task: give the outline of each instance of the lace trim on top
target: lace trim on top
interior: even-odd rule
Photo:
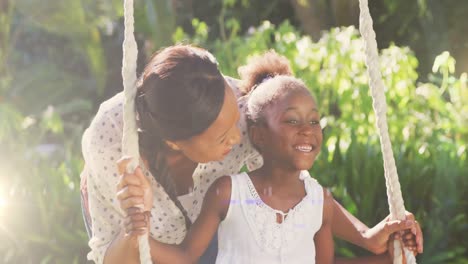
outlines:
[[[242,207],[248,223],[254,237],[260,248],[271,254],[280,256],[295,247],[295,242],[304,232],[306,220],[305,207],[309,199],[309,189],[306,183],[306,194],[303,199],[286,213],[272,208],[262,201],[249,176],[245,173],[243,174],[248,188],[248,196],[245,203]],[[277,214],[283,215],[281,224],[277,222]],[[301,172],[301,180],[306,181]]]

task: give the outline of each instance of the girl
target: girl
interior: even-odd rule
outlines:
[[[333,198],[331,194],[320,186],[308,173],[318,154],[322,143],[322,131],[319,123],[320,119],[316,102],[302,81],[292,77],[287,59],[271,51],[239,70],[245,82],[243,87],[252,87],[245,106],[251,142],[260,153],[264,162],[262,167],[249,173],[244,173],[218,178],[207,191],[199,217],[194,223],[181,245],[175,246],[151,240],[152,258],[159,263],[192,263],[198,260],[217,231],[219,247],[216,263],[316,263],[334,263],[332,224],[334,220]],[[134,208],[128,218],[127,231],[141,233],[150,228],[147,215]],[[388,254],[355,260],[361,263],[392,263]],[[149,185],[145,178],[138,172],[133,179],[145,188]]]

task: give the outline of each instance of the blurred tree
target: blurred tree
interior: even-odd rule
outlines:
[[[312,38],[316,40],[320,38],[321,31],[327,27],[326,16],[326,12],[324,12],[326,3],[325,1],[315,0],[290,0],[294,8],[296,15],[300,21],[303,29],[306,33],[312,36]]]
[[[322,31],[330,28],[330,27],[354,25],[357,25],[359,16],[359,4],[358,0],[333,0],[329,1],[319,0],[289,0],[294,8],[296,15],[300,21],[302,29],[316,40],[320,38]]]
[[[457,66],[457,73],[468,72],[468,36],[466,33],[468,29],[468,1],[446,0],[447,1],[428,0],[411,1],[397,0],[380,0],[369,3],[374,7],[375,14],[378,19],[376,24],[377,36],[383,45],[394,42],[400,45],[407,45],[413,48],[421,63],[419,71],[423,73],[427,73],[431,72],[432,62],[436,56],[444,51],[450,51],[459,63]]]
[[[431,72],[432,62],[437,55],[446,50],[450,51],[459,63],[457,67],[457,73],[468,72],[468,37],[466,33],[468,29],[468,1],[449,0],[445,1],[429,0],[408,1],[402,0],[375,0],[368,3],[374,20],[374,25],[377,35],[377,40],[381,48],[387,47],[392,43],[399,45],[407,45],[412,47],[420,61],[420,67],[418,71],[424,76]],[[296,17],[299,21],[301,28],[315,39],[319,38],[322,31],[332,27],[353,25],[358,27],[359,19],[359,0],[333,0],[329,1],[319,0],[290,0],[295,12]]]
[[[0,2],[0,103],[1,103],[4,91],[5,93],[10,79],[9,69],[7,66],[8,56],[10,53],[10,48],[15,45],[10,42],[11,28],[11,21],[13,16],[14,4],[16,2],[11,2],[11,4],[9,0],[5,0]]]

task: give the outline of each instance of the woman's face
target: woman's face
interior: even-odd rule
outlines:
[[[174,147],[181,152],[188,158],[193,161],[200,163],[223,160],[225,156],[229,153],[234,145],[240,143],[240,131],[237,126],[240,116],[236,98],[231,88],[226,83],[224,103],[216,120],[203,132],[186,140],[181,140],[170,142],[169,145]]]

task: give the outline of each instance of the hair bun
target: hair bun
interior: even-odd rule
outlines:
[[[273,50],[269,50],[261,55],[253,57],[247,64],[238,68],[238,72],[242,80],[241,89],[244,94],[248,93],[261,83],[278,75],[292,76],[292,70],[290,66],[289,60],[285,57],[277,53]]]

